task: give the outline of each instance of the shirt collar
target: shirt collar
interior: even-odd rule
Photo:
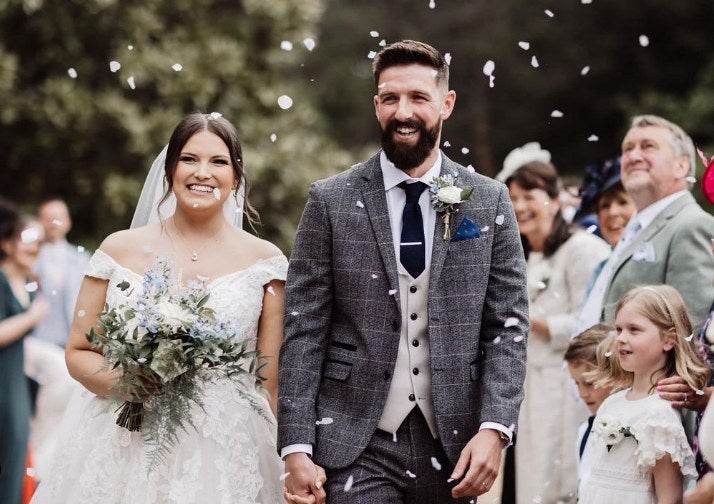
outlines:
[[[385,190],[388,191],[396,186],[400,183],[407,180],[420,181],[430,185],[435,177],[439,176],[441,171],[442,158],[442,154],[439,149],[437,158],[432,166],[424,175],[417,179],[410,177],[403,171],[397,168],[387,157],[383,150],[380,153],[380,167],[382,172]]]
[[[656,217],[668,206],[677,199],[687,193],[687,190],[682,190],[665,197],[648,206],[636,214],[635,218],[640,225],[642,229],[644,229],[655,220]]]

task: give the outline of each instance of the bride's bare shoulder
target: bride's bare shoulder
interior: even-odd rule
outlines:
[[[139,256],[145,253],[146,247],[150,247],[154,244],[161,234],[162,228],[159,223],[154,223],[145,226],[118,231],[107,236],[98,248],[112,257],[121,264],[133,263],[132,258]]]
[[[274,244],[264,239],[255,236],[242,229],[236,229],[234,236],[234,242],[236,247],[240,247],[240,249],[250,251],[255,260],[260,260],[283,254],[282,251]]]

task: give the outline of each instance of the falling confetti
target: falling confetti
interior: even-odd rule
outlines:
[[[594,224],[590,226],[586,229],[586,232],[591,234],[596,232],[597,230],[597,225],[594,225]]]
[[[588,138],[587,140],[590,142],[595,142],[599,141],[599,137],[597,135],[593,134],[591,134]]]
[[[428,5],[430,9],[434,9],[436,7],[435,2],[435,0],[430,0],[429,5]]]
[[[483,68],[483,73],[488,76],[492,75],[495,69],[495,64],[492,60],[488,60],[485,64]]]
[[[82,246],[77,246],[77,251],[81,253],[84,252],[85,248]]]
[[[563,112],[562,112],[558,110],[553,110],[550,115],[551,117],[556,118],[561,118],[564,116]]]
[[[37,242],[39,239],[39,231],[33,228],[29,228],[22,231],[20,236],[21,238],[21,242],[25,244],[29,244]]]
[[[547,9],[544,12],[547,16],[552,18],[554,17],[554,13],[551,10]]]
[[[431,459],[431,463],[435,470],[440,471],[442,468],[442,466],[437,459],[437,458],[432,456]]]
[[[611,351],[609,351],[604,354],[605,357],[609,357],[612,356],[613,352]]]
[[[539,496],[537,496],[533,498],[533,503],[536,504],[541,504],[542,500],[543,499]]]
[[[52,296],[56,296],[58,293],[58,291],[56,290],[52,290],[51,292]]]
[[[592,0],[582,0],[582,4],[592,4]]]
[[[453,430],[453,434],[456,435],[458,435],[458,430]]]
[[[393,442],[396,443],[397,441],[397,436],[396,432],[394,433],[393,434]]]
[[[283,481],[288,477],[290,473],[288,472],[285,473],[280,476],[280,480]]]
[[[118,71],[121,67],[121,65],[119,62],[115,61],[110,61],[109,66],[111,72],[114,73]]]
[[[356,203],[355,203],[358,208],[364,208],[364,204],[359,200],[357,200]]]
[[[368,54],[368,58],[373,60],[377,53],[374,51],[370,51]]]
[[[69,68],[67,71],[68,75],[73,79],[76,79],[78,75],[76,70],[73,68]]]
[[[267,290],[267,292],[274,296],[276,295],[274,288],[272,286],[268,286],[266,290]]]
[[[519,47],[524,50],[528,50],[530,47],[530,43],[525,41],[521,41],[517,43]]]
[[[214,197],[216,200],[220,200],[221,198],[221,193],[220,189],[216,187],[217,188],[214,188],[212,192]]]
[[[303,45],[310,51],[311,51],[315,48],[316,44],[313,38],[308,37],[303,40]]]
[[[391,289],[393,290],[389,290],[389,295],[395,295],[397,293],[397,289]]]
[[[180,72],[183,68],[182,64],[176,63],[172,65],[172,69],[177,72]]]
[[[290,41],[284,40],[282,42],[281,40],[280,48],[285,51],[290,51],[293,49],[293,45]]]
[[[277,139],[277,134],[273,133],[270,136],[270,141],[274,143]]]
[[[344,491],[348,493],[351,489],[353,485],[354,479],[352,475],[350,475],[345,483],[344,487]]]
[[[132,90],[136,88],[135,80],[134,76],[130,76],[127,78],[127,82],[129,86]]]
[[[523,341],[524,339],[524,337],[522,336],[516,336],[518,337],[514,337],[513,341],[517,343]]]
[[[693,184],[697,183],[696,182],[696,177],[692,176],[687,176],[685,179],[688,183]]]
[[[300,314],[298,313],[300,312],[295,311],[291,312],[291,315],[293,316],[297,316]]]
[[[531,59],[531,66],[535,68],[537,68],[539,67],[539,63],[537,58],[534,54]]]
[[[643,47],[647,47],[649,44],[649,38],[645,35],[640,35],[639,38],[639,44]]]
[[[85,316],[86,315],[86,311],[84,310],[78,310],[77,312],[77,316],[80,317],[80,318]]]
[[[292,98],[286,95],[281,95],[278,99],[277,103],[281,109],[286,110],[292,107],[293,103],[293,102]]]
[[[695,391],[696,395],[701,396],[702,396],[706,393],[702,390],[697,390]]]
[[[694,334],[690,334],[689,336],[685,338],[687,340],[685,341],[691,342],[694,337]]]
[[[496,336],[493,341],[494,344],[499,344],[501,342],[501,338],[500,336]]]
[[[370,31],[370,36],[374,38],[375,38],[379,37],[379,33],[376,31]]]
[[[444,54],[444,58],[447,65],[450,65],[452,57],[450,53],[449,54],[448,52]]]
[[[581,69],[581,75],[583,76],[589,73],[590,69],[590,66],[586,66]]]
[[[222,116],[222,114],[214,111],[209,114],[209,119],[216,120],[220,119]],[[239,159],[238,161],[240,161]]]
[[[495,220],[495,222],[497,225],[501,225],[503,224],[505,219],[504,215],[498,215]]]
[[[483,233],[487,232],[490,228],[489,226],[484,226],[481,230],[482,234]]]
[[[407,477],[408,476],[412,478],[416,478],[416,475],[410,471],[408,470],[406,470]]]
[[[444,141],[443,146],[446,147],[450,147],[451,145],[449,141]]]
[[[26,291],[31,293],[37,291],[39,287],[38,283],[36,282],[30,282],[25,285],[25,289]]]
[[[318,420],[316,421],[316,425],[328,425],[333,423],[333,418],[329,417],[325,417],[320,420]]]
[[[146,362],[147,360],[148,359],[141,357],[143,358],[138,358],[137,361],[138,363],[142,364]]]
[[[514,317],[508,317],[505,322],[504,324],[504,328],[508,328],[510,327],[517,326],[519,322],[518,318]]]
[[[465,168],[471,173],[475,173],[476,171],[474,167],[470,164]]]
[[[381,47],[385,47],[387,44],[385,39],[382,39],[379,43],[378,45]]]
[[[545,282],[541,281],[538,281],[536,285],[539,290],[543,290],[547,288],[547,284]]]
[[[468,148],[464,147],[461,150],[462,154],[467,154],[471,151]]]
[[[128,45],[127,48],[130,51],[132,51],[134,47],[133,45]]]

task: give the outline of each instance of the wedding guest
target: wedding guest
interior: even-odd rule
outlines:
[[[704,412],[698,431],[699,445],[699,449],[705,460],[711,464],[714,460],[714,408],[713,403],[709,403]],[[684,498],[685,504],[710,504],[714,503],[714,472],[709,471],[702,476],[694,489],[685,493]]]
[[[39,244],[43,236],[43,231],[39,223],[25,216],[20,216],[12,205],[0,200],[0,437],[0,503],[15,504],[20,502],[23,479],[25,473],[29,436],[31,405],[30,391],[23,369],[23,339],[48,313],[48,304],[42,297],[36,297],[37,283],[32,271],[39,251]]]
[[[563,356],[571,337],[589,278],[596,265],[609,254],[609,248],[605,242],[577,227],[568,225],[562,217],[559,199],[558,173],[551,163],[531,162],[517,169],[506,181],[515,211],[520,233],[525,240],[530,318],[530,330],[527,349],[527,369],[524,389],[526,394],[519,415],[520,434],[516,448],[516,482],[517,502],[526,504],[539,497],[543,502],[572,501],[577,490],[577,463],[573,447],[576,441],[578,427],[586,416],[571,392],[568,374],[563,365]]]
[[[68,208],[65,202],[57,197],[42,202],[38,209],[38,217],[44,228],[46,239],[41,247],[36,269],[43,290],[50,304],[50,310],[47,317],[33,330],[33,337],[53,343],[63,348],[67,340],[73,316],[73,311],[85,268],[90,257],[82,248],[68,243],[66,237],[73,225]]]

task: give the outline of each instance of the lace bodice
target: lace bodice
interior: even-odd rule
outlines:
[[[287,260],[282,254],[260,260],[248,267],[216,278],[206,284],[210,295],[207,305],[213,309],[219,319],[234,322],[241,330],[240,338],[247,340],[255,339],[262,307],[263,291],[264,285],[274,279],[285,280],[287,272]],[[108,305],[113,306],[123,302],[128,296],[135,295],[142,287],[142,275],[121,265],[101,250],[97,250],[90,260],[85,275],[109,281],[106,298]],[[122,282],[128,282],[132,288],[122,290],[117,286]]]

